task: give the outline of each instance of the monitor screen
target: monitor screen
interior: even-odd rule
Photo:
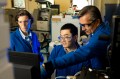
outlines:
[[[23,52],[9,51],[8,53],[9,63],[10,61],[13,65],[14,75],[15,79],[40,79],[40,59],[38,54],[36,54],[28,52]]]
[[[114,55],[114,52],[119,51],[120,43],[120,15],[114,15],[112,18],[112,51]]]
[[[112,55],[111,58],[111,62],[112,76],[113,78],[110,79],[114,79],[119,77],[119,72],[118,74],[119,70],[119,68],[118,70],[119,66],[117,62],[114,62],[119,60],[120,46],[120,15],[114,15],[112,18],[112,37],[111,50]]]

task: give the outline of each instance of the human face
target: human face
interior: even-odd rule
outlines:
[[[89,35],[89,34],[93,33],[96,27],[96,23],[95,25],[96,20],[91,20],[91,18],[90,14],[87,14],[85,15],[81,17],[80,16],[79,22],[80,20],[80,24],[81,26],[83,31],[85,31],[85,33]]]
[[[29,20],[28,16],[19,16],[18,19],[18,23],[19,27],[23,33],[27,33],[28,25],[28,18]]]
[[[64,29],[66,30],[61,30],[60,35],[59,39],[60,37],[60,41],[64,48],[68,49],[72,48],[75,44],[75,40],[76,42],[77,38],[73,37],[72,34],[71,34],[69,29]]]

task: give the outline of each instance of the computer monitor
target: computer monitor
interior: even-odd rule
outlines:
[[[114,15],[112,18],[112,47],[111,45],[112,56],[114,59],[114,55],[115,56],[119,56],[119,52],[118,52],[120,49],[119,50],[120,46],[120,15]],[[117,57],[115,57],[115,58],[116,58]]]
[[[40,76],[41,78],[40,73],[40,59],[38,54],[36,54],[28,52],[22,52],[10,51],[9,50],[8,55],[9,63],[10,61],[13,65],[13,67],[14,75],[15,79],[41,79]]]
[[[118,71],[119,73],[119,69],[118,69],[120,66],[119,64],[118,66],[118,62],[115,61],[118,61],[120,59],[119,55],[120,51],[119,53],[120,49],[120,15],[114,15],[112,18],[112,36],[111,49],[112,56],[111,57],[111,62],[112,76],[113,78],[112,79],[116,78],[114,77],[118,78],[119,76]]]
[[[50,9],[51,7],[51,14],[54,15],[59,15],[60,11],[60,5],[56,5],[58,4],[54,5],[51,5]]]

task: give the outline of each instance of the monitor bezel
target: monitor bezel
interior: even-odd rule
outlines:
[[[37,54],[29,52],[21,52],[13,51],[9,51],[8,54],[9,58],[9,62],[11,62],[15,64],[28,65],[40,66],[40,56]]]

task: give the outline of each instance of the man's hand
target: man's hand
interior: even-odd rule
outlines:
[[[53,65],[51,61],[44,63],[43,66],[47,72],[55,71],[54,70],[54,69]]]
[[[41,65],[41,75],[42,79],[50,79],[52,74],[54,71],[54,69],[51,61],[49,62],[47,62]]]

